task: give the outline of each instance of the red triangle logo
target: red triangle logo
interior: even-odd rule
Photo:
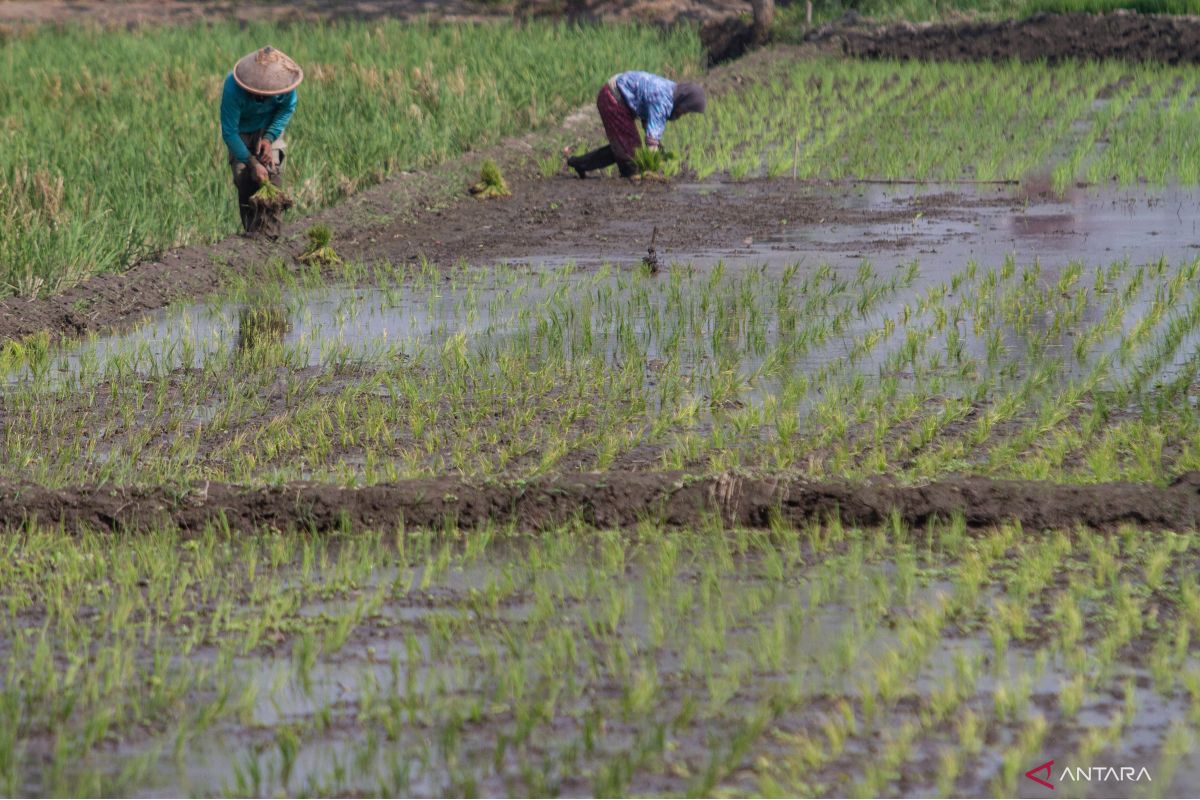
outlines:
[[[1039,784],[1052,790],[1056,787],[1048,781],[1052,776],[1051,771],[1054,761],[1050,760],[1024,773],[1026,777]],[[1038,773],[1045,772],[1045,779],[1038,777]]]

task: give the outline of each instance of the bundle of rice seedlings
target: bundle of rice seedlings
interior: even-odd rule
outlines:
[[[341,258],[331,246],[332,232],[328,225],[318,224],[309,228],[306,233],[308,244],[305,250],[299,257],[301,261],[311,264],[323,264],[330,265],[343,263]]]
[[[634,163],[643,177],[658,179],[665,179],[665,172],[669,163],[673,162],[676,158],[675,154],[669,151],[661,149],[655,150],[645,147],[641,147],[634,153]]]
[[[510,196],[511,192],[496,163],[489,158],[482,163],[480,174],[480,181],[470,187],[470,193],[478,198],[489,198]]]
[[[264,181],[259,188],[250,198],[251,204],[265,210],[286,210],[292,206],[292,201],[284,191],[269,181]]]

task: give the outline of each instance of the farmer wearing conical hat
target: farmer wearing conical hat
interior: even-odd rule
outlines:
[[[582,156],[569,158],[567,163],[583,179],[590,170],[601,169],[616,163],[622,177],[632,177],[638,172],[633,156],[642,143],[636,124],[639,119],[644,127],[646,146],[652,150],[658,149],[667,121],[677,119],[687,113],[702,113],[706,106],[705,90],[696,83],[676,83],[658,75],[640,71],[629,71],[614,76],[601,89],[597,98],[597,107],[610,144]]]
[[[268,45],[247,55],[238,61],[224,83],[220,111],[222,137],[229,151],[229,159],[238,193],[241,218],[244,229],[249,235],[264,234],[272,238],[278,237],[281,225],[282,206],[263,207],[252,204],[249,198],[268,180],[277,187],[282,186],[282,168],[286,146],[283,135],[297,105],[297,87],[303,79],[303,71],[292,59]]]

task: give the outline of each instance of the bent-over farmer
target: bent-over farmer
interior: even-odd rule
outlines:
[[[623,177],[631,177],[638,172],[633,156],[642,143],[636,122],[641,121],[645,131],[645,145],[651,149],[658,149],[667,121],[677,119],[687,113],[703,113],[706,105],[705,91],[699,84],[684,82],[676,83],[666,78],[643,71],[629,71],[613,76],[598,93],[597,107],[610,144],[582,156],[569,158],[567,163],[583,179],[590,170],[601,169],[616,163]]]
[[[224,83],[220,111],[222,137],[228,149],[243,227],[248,234],[264,234],[274,239],[280,233],[282,208],[257,208],[250,201],[251,196],[268,180],[277,187],[282,186],[282,168],[286,146],[283,134],[297,106],[297,87],[303,79],[303,70],[290,58],[269,45],[240,58]]]

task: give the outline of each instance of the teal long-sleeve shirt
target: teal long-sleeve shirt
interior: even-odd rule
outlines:
[[[297,91],[293,90],[281,95],[269,96],[258,100],[236,83],[231,72],[225,80],[220,107],[220,117],[222,137],[231,154],[242,163],[249,163],[251,154],[238,134],[264,131],[267,138],[272,141],[280,137],[292,117],[297,104]]]

